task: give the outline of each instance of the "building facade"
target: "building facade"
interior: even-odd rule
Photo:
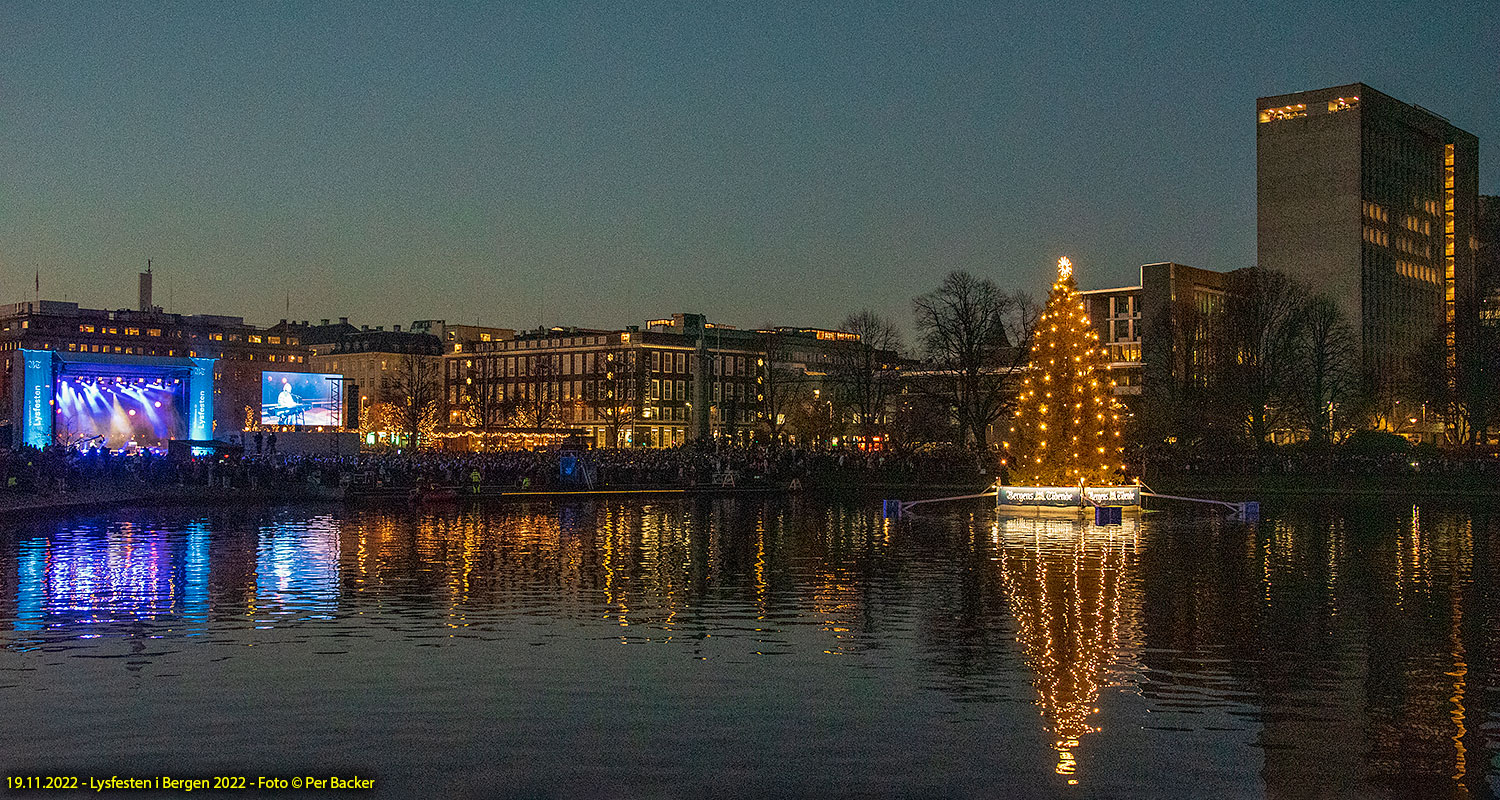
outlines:
[[[298,337],[247,324],[241,317],[213,315],[186,315],[165,313],[145,301],[146,310],[109,310],[80,308],[77,303],[42,300],[0,306],[0,350],[4,371],[0,389],[6,397],[5,408],[11,408],[10,394],[19,388],[21,363],[16,351],[27,349],[83,354],[214,359],[214,436],[223,439],[241,432],[247,415],[259,412],[261,401],[261,371],[266,370],[301,372],[309,371],[308,354]]]
[[[518,333],[513,338],[472,341],[444,353],[445,398],[451,435],[473,438],[475,447],[495,446],[485,437],[508,440],[525,431],[575,430],[596,446],[674,447],[705,437],[722,437],[739,442],[748,442],[758,417],[761,374],[764,364],[751,333],[713,326],[699,315],[683,314],[620,331],[555,327]]]
[[[1478,261],[1477,268],[1480,303],[1480,325],[1493,328],[1500,327],[1500,196],[1481,196],[1479,200],[1478,229]]]
[[[1114,394],[1125,397],[1139,395],[1150,382],[1167,380],[1191,382],[1206,375],[1214,348],[1209,340],[1211,320],[1224,309],[1232,273],[1223,273],[1170,262],[1142,265],[1139,285],[1082,291],[1086,313],[1109,354],[1111,379],[1115,381]]]
[[[403,359],[417,359],[437,364],[441,359],[443,344],[439,338],[427,333],[400,330],[400,326],[387,332],[384,327],[344,330],[331,342],[320,342],[312,346],[315,352],[308,359],[309,371],[342,375],[346,416],[352,427],[360,428],[373,405],[383,401],[382,387],[387,377],[400,371],[420,373],[424,371],[407,369]],[[429,372],[436,378],[438,371],[434,368]],[[439,390],[433,387],[432,394],[436,398]]]
[[[1355,328],[1367,383],[1387,397],[1410,392],[1409,366],[1419,350],[1441,335],[1451,374],[1478,318],[1476,209],[1478,140],[1431,111],[1398,101],[1361,83],[1257,99],[1257,246],[1259,267],[1284,272],[1337,301]]]
[[[1108,352],[1110,377],[1115,383],[1114,392],[1116,396],[1138,395],[1141,391],[1142,371],[1141,341],[1142,337],[1141,309],[1141,285],[1081,291],[1086,313],[1099,336],[1101,344]]]

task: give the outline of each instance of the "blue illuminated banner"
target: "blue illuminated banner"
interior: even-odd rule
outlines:
[[[24,361],[23,443],[38,448],[45,447],[53,443],[53,366],[54,354],[47,351],[21,350]]]
[[[190,371],[189,382],[189,405],[190,411],[189,438],[198,441],[205,441],[213,438],[213,367],[215,358],[190,358],[193,365]]]

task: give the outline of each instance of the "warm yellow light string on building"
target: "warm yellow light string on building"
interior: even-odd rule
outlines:
[[[1011,471],[1011,483],[1061,485],[1108,485],[1118,480],[1122,469],[1119,409],[1113,397],[1106,353],[1089,319],[1074,279],[1072,262],[1065,257],[1058,260],[1058,274],[1037,324],[1030,351],[1030,370],[1020,389],[1015,415],[1003,446],[1002,464]]]

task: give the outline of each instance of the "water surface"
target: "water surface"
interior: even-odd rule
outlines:
[[[1268,510],[1258,525],[1215,520],[1190,512],[1151,515],[1116,526],[1002,517],[981,503],[888,523],[874,506],[733,499],[537,504],[484,508],[354,510],[312,505],[229,511],[127,509],[8,527],[0,536],[0,765],[9,774],[372,775],[382,796],[704,797],[709,796],[1112,797],[1494,797],[1500,741],[1496,580],[1500,518],[1493,509],[1379,504]]]

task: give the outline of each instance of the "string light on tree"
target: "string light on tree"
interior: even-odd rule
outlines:
[[[1058,274],[1037,325],[1030,352],[1030,370],[1023,382],[1001,462],[1010,470],[1012,483],[1042,485],[1107,485],[1116,482],[1122,470],[1119,408],[1113,397],[1106,353],[1089,319],[1073,275],[1073,263],[1065,257],[1058,260]]]

